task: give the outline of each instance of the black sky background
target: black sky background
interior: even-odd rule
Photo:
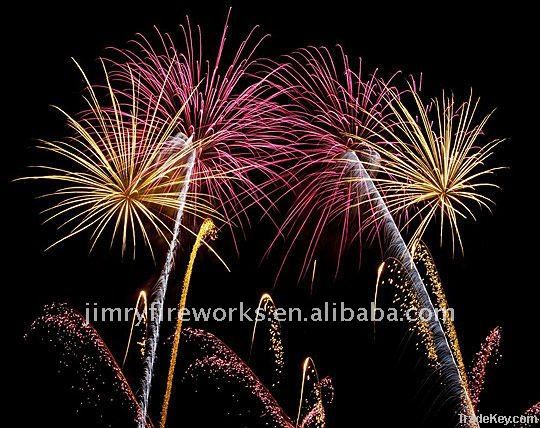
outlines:
[[[351,56],[361,56],[369,68],[381,68],[384,72],[423,73],[427,95],[438,95],[442,89],[466,96],[471,86],[481,98],[484,111],[498,107],[487,131],[494,137],[508,137],[495,162],[508,168],[495,179],[502,189],[494,195],[497,204],[492,215],[483,211],[477,224],[467,223],[463,228],[465,255],[453,255],[448,245],[440,249],[435,235],[430,242],[455,314],[465,359],[469,362],[488,332],[498,324],[504,329],[501,365],[490,372],[481,405],[481,413],[518,414],[540,399],[538,332],[539,323],[537,226],[538,172],[537,158],[538,132],[538,69],[533,63],[538,52],[532,10],[513,4],[505,7],[491,5],[475,12],[469,4],[427,6],[330,2],[319,5],[314,3],[233,1],[231,46],[237,44],[254,23],[273,36],[264,43],[261,53],[272,57],[306,45],[342,44]],[[10,181],[28,173],[27,166],[40,159],[31,148],[37,138],[63,135],[62,120],[49,106],[53,104],[78,110],[81,81],[70,56],[91,70],[107,46],[123,46],[136,32],[151,33],[153,24],[166,31],[174,31],[186,14],[202,26],[206,36],[220,36],[229,3],[207,2],[151,2],[143,7],[130,2],[96,2],[85,4],[13,4],[13,9],[4,11],[3,68],[8,74],[4,85],[3,147],[7,188],[3,199],[4,229],[7,234],[4,249],[4,300],[9,312],[3,317],[9,338],[2,348],[9,361],[6,365],[19,426],[91,426],[95,422],[75,417],[69,401],[70,393],[60,383],[49,360],[23,343],[23,332],[43,304],[67,300],[82,309],[87,301],[128,306],[135,300],[138,289],[151,281],[156,269],[148,260],[136,265],[102,249],[89,257],[84,239],[68,243],[48,254],[42,251],[55,237],[52,227],[41,226],[35,187]],[[398,357],[403,348],[378,332],[375,343],[370,326],[284,325],[289,353],[287,387],[283,393],[283,405],[294,417],[302,358],[312,354],[322,374],[334,376],[336,387],[336,406],[331,415],[331,426],[452,426],[441,400],[432,401],[438,392],[434,385],[423,386],[425,371],[415,363],[413,351]],[[260,264],[261,256],[271,234],[264,224],[255,226],[242,246],[240,260],[228,249],[224,250],[234,272],[228,275],[210,256],[202,256],[190,300],[193,305],[245,302],[255,305],[261,293],[272,288],[275,258]],[[366,305],[372,292],[374,269],[368,256],[361,273],[350,272],[332,283],[321,278],[312,296],[289,275],[280,282],[272,294],[279,304],[314,304],[328,299]],[[206,325],[243,357],[249,346],[250,325]],[[128,326],[97,326],[115,355],[121,355]],[[186,409],[188,421],[201,421],[198,406]],[[207,405],[219,407],[219,401]]]

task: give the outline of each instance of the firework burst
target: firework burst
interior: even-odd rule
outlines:
[[[178,210],[180,189],[185,181],[186,161],[190,153],[182,149],[165,158],[162,152],[178,138],[177,121],[182,111],[182,105],[174,116],[164,120],[157,115],[160,110],[162,101],[159,96],[142,102],[140,96],[140,83],[131,73],[129,79],[130,97],[126,97],[114,88],[104,66],[105,86],[92,86],[81,69],[86,85],[86,101],[89,108],[76,118],[60,109],[74,135],[62,141],[41,141],[38,148],[55,155],[55,164],[37,166],[44,174],[27,178],[52,181],[58,186],[57,190],[44,196],[53,199],[50,208],[45,209],[46,222],[59,221],[59,230],[68,229],[51,247],[85,231],[89,231],[92,250],[100,239],[109,234],[111,247],[117,238],[121,241],[122,255],[130,245],[135,258],[136,242],[140,237],[152,253],[152,230],[164,239],[169,239],[171,234],[171,218],[167,210]],[[214,213],[199,196],[195,202],[189,195],[185,203],[185,210],[197,216]]]
[[[392,113],[389,124],[377,120],[377,126],[383,131],[373,131],[371,138],[358,137],[359,141],[365,142],[377,152],[380,158],[377,165],[384,172],[384,176],[374,179],[390,211],[396,217],[412,209],[417,209],[404,225],[416,224],[411,239],[413,245],[421,239],[430,225],[436,221],[440,223],[440,240],[442,245],[445,221],[449,224],[453,250],[457,241],[463,252],[463,244],[459,228],[460,220],[470,218],[476,220],[473,208],[477,206],[489,209],[494,202],[482,192],[488,187],[498,187],[489,181],[488,176],[500,168],[486,166],[486,162],[492,157],[496,148],[503,140],[497,139],[479,143],[491,113],[477,120],[479,100],[470,95],[467,101],[460,104],[453,98],[444,95],[426,106],[415,89],[411,87],[412,110],[406,106],[402,96],[388,91],[391,98],[388,103]]]
[[[272,203],[268,196],[269,189],[277,182],[285,186],[279,165],[283,162],[286,151],[281,143],[289,130],[283,122],[283,108],[276,101],[277,95],[264,84],[267,76],[254,76],[258,68],[255,52],[265,37],[258,36],[257,26],[248,35],[227,63],[225,59],[229,17],[228,17],[214,57],[207,57],[203,52],[203,36],[200,28],[193,29],[189,18],[180,28],[183,35],[178,41],[172,34],[156,32],[156,38],[140,37],[132,42],[132,49],[116,49],[117,58],[109,60],[113,65],[115,81],[129,82],[131,73],[135,74],[141,82],[140,91],[141,97],[151,100],[158,96],[162,98],[159,115],[168,120],[182,107],[182,112],[176,118],[176,124],[181,133],[191,139],[184,147],[195,155],[189,192],[207,194],[217,210],[222,214],[231,230],[250,221],[245,210],[256,204],[266,212]],[[179,147],[171,146],[171,155]],[[236,243],[235,233],[231,236]]]
[[[349,151],[356,152],[361,159],[371,159],[376,155],[370,147],[349,135],[361,135],[368,138],[371,127],[379,121],[383,122],[390,112],[385,99],[385,94],[389,89],[389,83],[378,77],[376,72],[371,75],[366,74],[360,59],[355,72],[348,57],[340,47],[338,56],[334,57],[331,51],[326,48],[309,47],[299,50],[284,58],[283,64],[271,64],[277,70],[271,77],[271,83],[277,91],[287,96],[289,120],[297,139],[295,144],[303,153],[296,170],[299,181],[295,186],[296,202],[281,228],[279,236],[285,236],[291,243],[287,250],[287,255],[300,245],[305,245],[305,256],[300,271],[300,278],[306,274],[323,242],[325,233],[330,230],[339,240],[337,263],[338,268],[344,250],[354,242],[360,242],[366,219],[369,215],[358,202],[358,195],[353,185],[346,180],[348,169],[348,164],[341,159]],[[307,244],[300,239],[302,235],[310,237]]]

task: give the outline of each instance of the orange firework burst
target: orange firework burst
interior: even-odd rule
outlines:
[[[493,201],[481,192],[487,187],[498,187],[487,180],[487,176],[499,169],[487,167],[486,162],[493,154],[495,149],[503,140],[495,139],[482,144],[477,143],[492,113],[476,121],[479,100],[470,95],[467,101],[459,104],[451,97],[443,96],[426,106],[416,91],[410,87],[414,105],[412,111],[406,106],[402,95],[392,94],[389,103],[393,116],[390,124],[377,121],[383,130],[374,134],[372,141],[357,137],[376,151],[382,157],[378,163],[385,173],[383,177],[374,180],[390,211],[395,217],[413,208],[419,208],[408,220],[406,226],[420,219],[411,238],[412,244],[421,239],[430,225],[438,217],[440,221],[440,238],[442,243],[445,220],[449,222],[453,249],[457,240],[463,251],[463,245],[458,224],[460,219],[474,218],[473,205],[490,209]],[[380,144],[381,139],[390,144]]]
[[[139,82],[131,75],[130,86],[131,94],[127,98],[113,88],[104,66],[105,81],[103,98],[108,102],[99,101],[98,88],[91,85],[83,71],[79,66],[86,84],[88,109],[78,119],[58,108],[67,120],[67,124],[74,134],[63,141],[41,141],[38,148],[56,155],[55,165],[41,165],[37,167],[46,173],[29,178],[54,181],[59,187],[47,196],[55,199],[49,208],[44,211],[48,216],[46,222],[60,220],[59,229],[69,229],[50,248],[69,238],[86,231],[91,232],[91,250],[102,236],[110,232],[111,247],[116,238],[120,238],[123,256],[131,242],[134,257],[137,236],[141,237],[152,253],[150,230],[167,239],[170,234],[170,218],[165,209],[178,209],[180,189],[185,180],[186,163],[190,153],[186,150],[167,151],[167,156],[163,156],[164,151],[178,139],[187,139],[175,129],[183,107],[179,109],[176,115],[164,120],[157,114],[162,100],[159,96],[141,103],[138,96]],[[211,213],[199,197],[196,204],[188,197],[184,207],[187,211],[198,216]]]

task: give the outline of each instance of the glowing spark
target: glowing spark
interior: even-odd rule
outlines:
[[[493,329],[482,344],[480,349],[476,355],[470,373],[470,384],[471,398],[475,411],[478,407],[480,396],[484,388],[485,379],[488,365],[493,362],[496,363],[499,357],[499,349],[502,336],[502,331],[500,327]]]
[[[376,308],[378,294],[379,286],[381,278],[381,276],[385,267],[385,262],[382,262],[379,266],[378,270],[377,271],[377,276],[375,288],[374,297],[374,302]]]
[[[375,285],[374,300],[374,306],[376,309],[377,305],[377,301],[379,288],[381,277],[382,274],[385,267],[385,263],[383,262],[382,262],[379,267],[377,271],[377,277]],[[375,332],[375,322],[377,321],[374,321],[374,334]]]
[[[215,233],[216,229],[214,224],[211,219],[206,219],[202,224],[192,249],[183,282],[180,300],[178,306],[178,316],[176,328],[174,335],[171,355],[165,394],[162,406],[160,428],[164,428],[166,423],[168,408],[171,395],[175,369],[178,355],[181,333],[183,317],[183,313],[187,298],[192,271],[198,251],[204,239],[208,236]]]
[[[319,428],[324,428],[326,419],[321,392],[321,387],[315,365],[313,361],[309,356],[304,360],[302,372],[302,380],[297,418],[295,427],[299,427],[301,420],[302,412],[306,406],[307,409],[301,423],[303,427],[305,418],[311,418],[310,413],[314,412],[315,426]],[[309,381],[309,389],[306,393],[306,385]]]
[[[284,365],[284,350],[281,335],[281,327],[278,319],[276,319],[273,315],[276,309],[275,303],[270,295],[266,293],[262,295],[258,305],[256,313],[262,310],[264,313],[264,320],[269,322],[269,327],[268,331],[269,337],[269,349],[272,353],[274,366],[272,387],[276,389],[279,384]],[[251,360],[259,318],[256,316],[254,323],[250,347],[249,359]]]
[[[481,190],[497,186],[484,179],[500,168],[488,168],[485,163],[492,157],[495,149],[503,140],[496,139],[480,145],[477,141],[482,134],[491,113],[475,123],[479,100],[474,100],[471,94],[468,100],[459,106],[452,97],[442,96],[440,100],[434,99],[432,105],[426,107],[417,92],[411,87],[414,104],[413,111],[405,106],[402,95],[392,94],[389,103],[392,114],[390,126],[377,119],[377,127],[382,128],[367,138],[357,137],[359,141],[366,143],[380,154],[380,166],[385,175],[374,180],[392,214],[396,217],[412,208],[419,209],[407,221],[404,227],[420,219],[411,238],[413,244],[422,238],[429,225],[437,220],[440,224],[440,240],[442,245],[445,220],[449,222],[453,249],[456,237],[463,252],[463,245],[458,223],[460,219],[475,218],[471,204],[490,209],[491,199],[482,194]],[[433,108],[435,117],[430,117]]]
[[[145,349],[146,335],[148,315],[148,311],[147,296],[145,291],[141,290],[137,299],[134,309],[130,331],[122,364],[122,368],[125,365],[129,351],[136,320],[142,321],[144,324],[144,329],[145,333],[141,342],[137,342],[141,348],[141,353],[144,357]],[[139,310],[141,303],[143,307],[142,317],[138,315],[140,314]]]
[[[317,264],[317,260],[316,258],[313,262],[313,266],[311,278],[310,289],[310,294],[314,293],[313,292],[313,288],[315,280],[316,274]]]

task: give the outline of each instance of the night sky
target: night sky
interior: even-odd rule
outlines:
[[[438,235],[428,236],[451,306],[455,308],[457,329],[466,363],[470,361],[489,331],[498,325],[503,328],[502,361],[489,372],[480,413],[519,414],[540,399],[540,379],[538,338],[537,215],[537,88],[533,12],[515,5],[493,5],[474,12],[470,3],[434,6],[356,2],[356,7],[341,1],[300,5],[291,1],[256,2],[232,1],[231,44],[236,46],[254,24],[271,34],[259,51],[272,58],[307,45],[343,45],[351,57],[362,56],[366,68],[423,76],[425,94],[436,97],[443,90],[467,97],[471,87],[481,98],[482,113],[497,108],[487,130],[491,137],[509,138],[492,162],[508,168],[497,173],[496,182],[502,188],[493,194],[496,204],[492,214],[482,210],[476,222],[463,223],[465,254],[453,253],[450,244],[439,248]],[[53,357],[24,343],[23,333],[44,304],[63,300],[82,310],[86,302],[126,306],[132,305],[140,288],[152,283],[160,268],[148,258],[121,261],[120,251],[108,251],[106,245],[89,256],[87,241],[81,236],[45,254],[44,249],[55,239],[55,228],[41,225],[43,204],[36,198],[45,188],[12,180],[28,174],[27,166],[38,163],[40,154],[32,148],[38,138],[63,136],[63,120],[49,105],[58,105],[75,112],[80,106],[81,77],[69,57],[73,57],[98,79],[96,59],[110,46],[123,46],[137,32],[150,33],[154,24],[164,31],[174,31],[186,15],[202,26],[208,40],[219,38],[229,5],[200,1],[150,2],[143,7],[131,2],[93,2],[85,4],[15,4],[4,12],[5,33],[3,39],[5,109],[3,125],[5,189],[3,209],[6,236],[3,297],[9,313],[4,317],[9,338],[2,349],[9,360],[3,371],[11,378],[6,392],[14,401],[15,409],[7,407],[17,426],[95,426],[93,415],[77,418],[70,389],[56,376]],[[295,418],[302,359],[311,354],[321,374],[334,377],[337,398],[327,426],[452,426],[445,397],[418,358],[413,347],[401,341],[402,332],[382,327],[374,338],[372,325],[288,324],[283,326],[287,350],[287,376],[279,403]],[[365,253],[360,270],[353,258],[334,280],[330,261],[321,263],[321,273],[311,294],[305,281],[297,284],[294,268],[288,269],[272,291],[279,253],[262,260],[273,231],[267,221],[257,222],[240,245],[240,258],[227,243],[221,249],[233,269],[228,275],[212,255],[202,254],[195,272],[189,302],[194,305],[233,305],[240,300],[255,306],[261,294],[270,290],[278,304],[311,306],[326,301],[344,301],[352,306],[369,304],[379,255],[374,249]],[[185,391],[178,392],[186,401],[176,400],[169,425],[201,423],[223,413],[219,400],[206,397],[204,406]],[[249,353],[250,324],[209,324],[200,326],[217,335],[243,358]],[[123,353],[128,325],[95,325],[116,357]]]

